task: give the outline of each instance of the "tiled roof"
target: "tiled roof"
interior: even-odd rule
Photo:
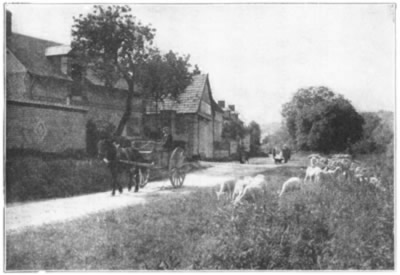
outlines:
[[[62,73],[60,68],[58,68],[52,64],[50,60],[45,56],[46,48],[63,45],[58,43],[36,38],[31,37],[19,34],[13,33],[7,40],[6,46],[25,67],[30,73],[41,76],[57,78],[60,79],[71,80],[68,76]]]
[[[27,70],[15,56],[12,52],[7,49],[6,54],[7,54],[6,59],[6,70],[7,72],[18,73],[25,73]]]
[[[159,103],[158,110],[164,110],[175,111],[178,113],[196,113],[199,109],[199,105],[201,101],[202,96],[208,77],[205,73],[201,75],[197,75],[193,76],[193,79],[190,85],[186,88],[184,92],[180,94],[177,101],[167,98],[163,102]],[[147,104],[146,109],[146,113],[153,113],[157,110],[154,102],[151,104]]]
[[[29,72],[36,75],[68,80],[72,80],[69,76],[61,72],[60,68],[54,65],[47,56],[68,54],[70,46],[20,34],[14,33],[7,39],[7,47],[12,53]],[[93,85],[104,86],[104,82],[95,76],[93,72],[88,71],[85,76]],[[124,90],[128,90],[128,86],[125,80],[121,79],[113,86],[116,88]]]

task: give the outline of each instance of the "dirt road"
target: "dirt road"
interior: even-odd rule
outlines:
[[[120,208],[149,202],[154,194],[161,195],[170,192],[178,192],[180,193],[191,192],[195,189],[189,187],[211,187],[219,184],[236,176],[241,176],[255,174],[276,167],[269,159],[258,159],[251,162],[259,164],[219,163],[213,163],[209,162],[201,164],[210,167],[205,169],[188,174],[185,180],[183,187],[179,189],[172,189],[169,180],[151,182],[143,189],[138,193],[128,192],[125,188],[123,193],[112,197],[111,191],[87,195],[73,197],[10,205],[7,205],[5,211],[5,225],[6,233],[17,232],[28,227],[37,226],[58,222],[63,222],[98,212],[116,209]]]

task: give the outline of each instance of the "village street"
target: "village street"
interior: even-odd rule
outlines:
[[[112,210],[120,208],[139,204],[150,203],[156,197],[166,194],[176,193],[178,195],[183,195],[188,192],[192,192],[197,190],[202,187],[212,187],[232,178],[247,175],[253,175],[277,167],[273,162],[271,158],[259,158],[257,159],[251,159],[249,164],[240,164],[237,162],[201,162],[202,166],[207,168],[195,171],[187,175],[183,187],[179,189],[172,189],[169,180],[156,181],[150,182],[142,189],[137,193],[129,192],[125,188],[123,193],[112,197],[110,191],[67,198],[54,199],[41,201],[7,205],[5,213],[6,217],[5,222],[6,233],[14,232],[32,226],[38,226],[52,223],[63,222],[98,212]]]

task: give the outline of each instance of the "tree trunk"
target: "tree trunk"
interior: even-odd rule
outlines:
[[[159,99],[158,101],[158,97],[157,95],[155,100],[156,102],[156,116],[155,114],[156,122],[156,128],[158,132],[160,128],[160,124],[159,121],[160,120],[159,116],[158,103]]]
[[[132,111],[132,102],[134,91],[134,85],[132,80],[126,82],[128,82],[128,94],[127,96],[125,110],[121,118],[118,126],[114,133],[114,136],[121,136],[125,126],[129,119]]]

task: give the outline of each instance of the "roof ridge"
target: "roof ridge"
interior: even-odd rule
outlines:
[[[66,46],[70,46],[70,45],[59,42],[54,41],[45,39],[44,38],[40,38],[24,34],[14,32],[10,35],[12,36],[14,35],[21,36],[32,39],[40,40],[40,41],[53,43],[59,45],[57,46],[62,46],[62,45]]]

